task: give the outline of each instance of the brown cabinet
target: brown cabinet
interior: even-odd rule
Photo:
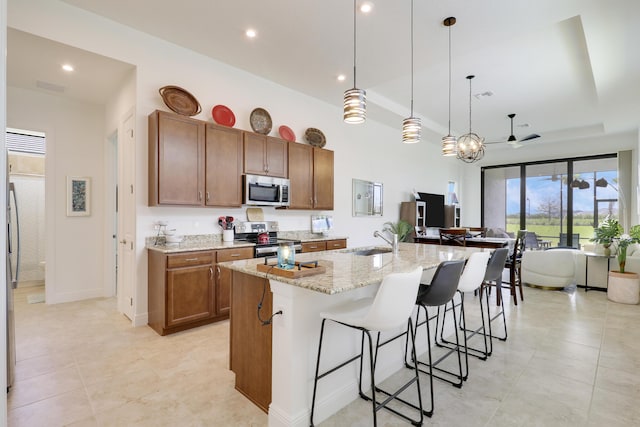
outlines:
[[[156,251],[148,250],[148,323],[160,336],[219,320],[215,308],[215,279],[214,275],[215,251],[199,251],[176,254],[166,254]]]
[[[150,206],[163,205],[193,205],[198,206],[204,204],[204,171],[205,131],[201,121],[175,114],[160,111],[156,111],[149,116],[149,192],[148,199]]]
[[[231,303],[230,304],[231,280],[231,270],[216,266],[217,279],[216,294],[216,310],[218,314],[224,314],[229,312]],[[237,260],[254,258],[254,251],[253,247],[243,247],[245,248],[240,248],[220,250],[217,251],[217,262],[233,261]]]
[[[317,241],[319,242],[313,241],[315,242],[305,242],[301,244],[302,247],[301,252],[304,253],[308,252],[325,251],[326,249],[326,243],[323,241]]]
[[[166,254],[152,250],[148,250],[148,309],[149,315],[148,324],[161,336],[228,318],[231,304],[230,297],[231,278],[229,270],[216,266],[217,262],[253,258],[253,246],[212,251],[197,251],[172,254]]]
[[[347,247],[347,244],[346,239],[336,239],[334,240],[329,240],[325,242],[326,244],[326,249],[329,250],[339,249],[343,249]]]
[[[210,206],[217,206],[240,207],[242,203],[242,183],[243,153],[243,142],[242,131],[235,129],[207,123],[206,128],[205,151],[206,155],[205,166],[205,205]]]
[[[149,116],[149,206],[168,205],[240,207],[242,203],[243,134],[241,130],[220,126],[172,113],[156,111]]]
[[[291,188],[290,195],[290,209],[312,209],[333,210],[334,186],[334,155],[332,151],[290,141],[288,145],[289,159],[289,176]]]
[[[264,175],[284,178],[288,177],[288,159],[287,142],[283,140],[265,135],[248,132],[244,132],[244,173],[249,174]]]
[[[307,242],[303,242],[301,251],[302,253],[309,252],[323,251],[326,250],[342,249],[347,248],[346,239],[332,239],[334,240],[319,241]]]

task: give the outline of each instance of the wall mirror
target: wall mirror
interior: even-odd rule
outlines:
[[[352,180],[353,195],[352,216],[383,216],[383,184],[357,179]]]

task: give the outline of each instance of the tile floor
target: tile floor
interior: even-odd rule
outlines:
[[[57,305],[27,304],[27,296],[38,291],[35,287],[16,290],[17,357],[16,382],[9,396],[9,426],[265,426],[268,417],[234,390],[234,376],[228,369],[228,321],[161,338],[148,327],[131,328],[129,321],[117,312],[115,299],[98,299]],[[470,426],[640,426],[640,345],[640,306],[628,306],[608,302],[604,292],[572,292],[544,291],[525,287],[525,301],[514,307],[509,299],[508,316],[509,340],[494,344],[494,353],[487,362],[470,358],[470,377],[461,389],[435,381],[436,408],[433,418],[425,420],[425,425]],[[366,426],[371,424],[370,405],[358,399],[320,425],[325,426]],[[379,426],[409,425],[384,410],[379,415]],[[405,370],[388,381],[394,382],[409,371]],[[422,389],[427,392],[428,382],[422,377]],[[466,308],[473,313],[477,310],[473,302]]]

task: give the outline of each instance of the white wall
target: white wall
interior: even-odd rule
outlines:
[[[46,303],[54,303],[103,296],[103,237],[102,232],[104,219],[103,162],[104,107],[74,101],[33,91],[10,87],[7,90],[7,123],[9,127],[45,132],[47,142],[45,200],[47,214],[46,225],[47,264],[46,275]],[[87,176],[92,178],[91,215],[87,217],[66,217],[66,176]]]

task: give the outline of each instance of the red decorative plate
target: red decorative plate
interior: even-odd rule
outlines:
[[[295,142],[295,136],[294,132],[287,126],[283,125],[279,127],[278,131],[281,138],[287,141],[294,142]]]
[[[212,116],[215,122],[224,126],[233,127],[235,123],[235,116],[233,112],[227,107],[223,105],[215,105],[212,110]]]

